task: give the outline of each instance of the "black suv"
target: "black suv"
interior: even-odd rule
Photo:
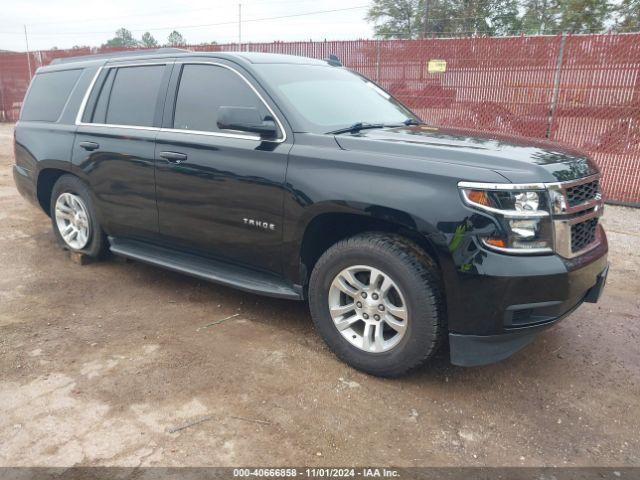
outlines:
[[[113,253],[247,291],[308,302],[316,328],[333,351],[352,366],[375,375],[396,376],[426,361],[446,340],[453,364],[471,366],[502,360],[529,343],[536,333],[565,317],[584,301],[597,302],[604,285],[607,269],[607,241],[598,220],[603,208],[597,168],[585,155],[549,144],[498,138],[428,126],[375,83],[342,67],[335,58],[325,61],[291,56],[251,53],[199,53],[172,50],[67,59],[39,69],[30,86],[15,132],[15,181],[21,193],[49,214],[57,237],[64,248],[93,257]]]

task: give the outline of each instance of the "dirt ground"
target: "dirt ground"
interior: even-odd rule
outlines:
[[[423,369],[399,380],[383,380],[360,374],[336,359],[315,333],[305,304],[250,295],[138,263],[128,263],[115,259],[84,266],[74,264],[56,244],[47,216],[18,196],[12,180],[12,125],[0,124],[0,466],[140,465],[187,466],[378,465],[409,466],[640,466],[640,210],[607,206],[605,220],[609,233],[611,270],[606,294],[600,304],[585,304],[562,323],[540,335],[534,343],[505,362],[485,367],[468,369],[451,366],[442,354]],[[232,315],[226,322],[208,325]]]

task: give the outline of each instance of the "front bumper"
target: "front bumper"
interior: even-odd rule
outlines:
[[[520,350],[533,341],[537,334],[557,323],[569,315],[580,306],[583,302],[596,303],[599,299],[604,289],[609,266],[597,277],[596,284],[588,290],[584,297],[575,305],[563,314],[542,323],[511,329],[504,333],[496,335],[466,335],[449,333],[450,354],[451,362],[459,366],[480,366],[500,361],[510,356]]]
[[[482,257],[482,267],[462,275],[463,294],[459,294],[457,304],[450,313],[449,338],[451,363],[462,366],[475,366],[489,364],[506,358],[529,344],[539,332],[557,323],[570,314],[584,302],[597,302],[604,288],[608,271],[606,238],[601,231],[602,243],[585,255],[569,260],[556,256],[538,257],[516,257],[490,254]]]

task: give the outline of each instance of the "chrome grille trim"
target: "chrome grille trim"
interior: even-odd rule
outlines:
[[[548,183],[546,185],[549,192],[553,214],[563,215],[575,213],[591,209],[598,205],[602,204],[602,197],[599,190],[594,198],[586,202],[576,205],[571,206],[567,197],[567,190],[573,187],[593,182],[599,180],[600,175],[596,174],[576,180],[566,182]]]
[[[567,196],[567,189],[599,180],[600,175],[596,174],[573,181],[547,184],[552,211],[555,253],[565,258],[573,258],[581,255],[595,248],[601,241],[601,228],[597,224],[594,241],[578,251],[572,251],[572,226],[602,216],[604,204],[601,194],[598,190],[593,198],[579,204],[570,206]]]
[[[600,228],[596,225],[596,233],[594,242],[586,246],[582,249],[576,252],[572,251],[571,227],[576,224],[586,221],[593,218],[597,218],[601,216],[603,212],[603,208],[597,208],[584,215],[564,219],[553,219],[553,225],[555,250],[557,254],[565,258],[573,258],[583,254],[595,248],[601,242],[600,233]]]

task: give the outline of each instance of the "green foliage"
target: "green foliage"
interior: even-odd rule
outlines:
[[[561,31],[571,33],[595,33],[603,31],[606,23],[614,9],[611,3],[607,0],[571,0],[569,1],[561,1],[559,7],[560,15],[558,27]]]
[[[156,39],[152,36],[150,32],[145,32],[142,36],[141,41],[141,45],[144,47],[149,48],[153,48],[158,47],[158,43]]]
[[[520,25],[517,0],[374,0],[367,14],[367,20],[376,23],[375,34],[384,38],[417,38],[436,34],[461,34],[496,35],[504,34],[518,29]]]
[[[366,20],[377,23],[374,28],[376,35],[386,38],[415,38],[419,36],[422,30],[421,23],[423,8],[423,0],[374,0],[367,14]],[[381,19],[383,23],[378,23]]]
[[[518,29],[519,25],[518,12],[518,6],[516,0],[461,0],[456,4],[455,14],[457,26],[452,33],[486,35],[490,36],[510,33]]]
[[[139,42],[133,37],[132,32],[125,28],[119,28],[115,33],[115,37],[107,41],[103,46],[112,47],[134,47],[138,46]]]
[[[615,11],[611,0],[373,0],[366,17],[368,21],[375,23],[375,35],[384,38],[420,38],[425,36],[462,35],[514,35],[519,33],[536,34],[549,34],[561,31],[576,33],[601,32],[613,24],[612,16]],[[621,15],[625,26],[638,29],[640,21],[640,0],[622,0]]]
[[[512,35],[522,30],[522,20],[519,16],[519,7],[518,0],[507,0],[500,2],[494,2],[492,9],[493,14],[490,18],[492,25],[492,29],[490,35]]]
[[[625,32],[630,31],[635,31],[640,29],[640,0],[623,0],[618,10],[620,17],[618,23],[618,30]]]
[[[522,32],[528,34],[548,34],[556,32],[558,27],[559,7],[558,0],[524,0],[522,4],[524,11],[521,21]]]
[[[185,46],[186,44],[186,40],[178,31],[174,30],[169,35],[167,39],[167,46],[174,47],[178,47]]]

